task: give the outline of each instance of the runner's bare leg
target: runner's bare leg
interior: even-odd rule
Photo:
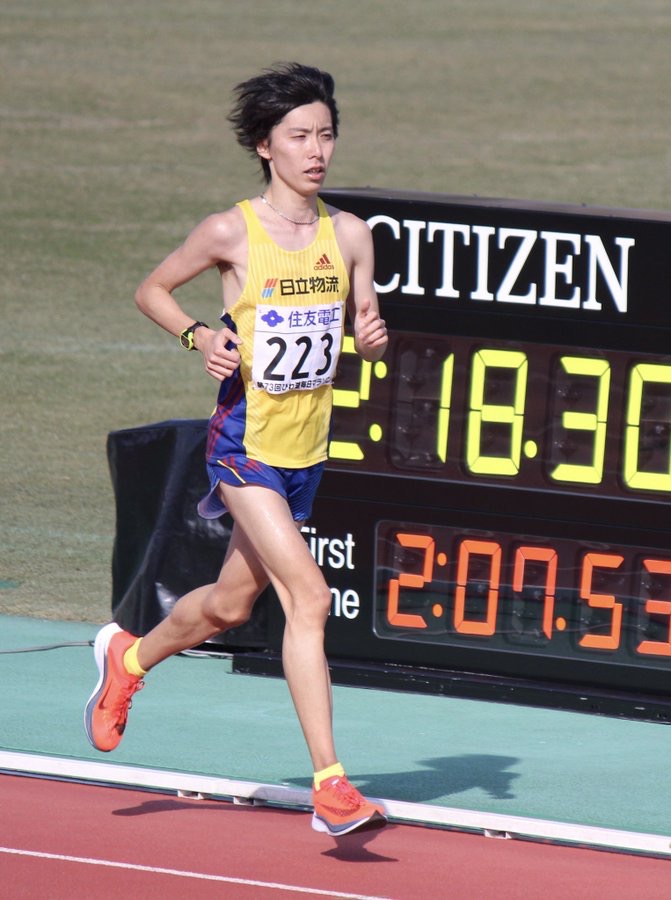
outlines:
[[[283,666],[290,692],[316,772],[337,762],[332,729],[332,697],[329,671],[324,649],[324,631],[331,604],[331,593],[322,573],[310,552],[292,517],[287,501],[274,491],[257,485],[231,486],[220,482],[219,489],[223,500],[245,535],[256,559],[261,563],[281,602],[286,620],[283,643]],[[247,555],[247,564],[251,571],[254,565]]]
[[[241,528],[234,524],[224,562],[217,582],[196,588],[179,599],[168,616],[150,631],[143,639],[139,647],[138,660],[141,667],[147,671],[168,657],[198,645],[218,634],[247,621],[256,599],[268,584],[268,577]]]

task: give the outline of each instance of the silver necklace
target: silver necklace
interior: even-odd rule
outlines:
[[[288,216],[275,207],[266,197],[263,193],[259,196],[263,203],[270,207],[276,214],[293,224],[307,226],[312,225],[319,220],[319,215],[317,215],[311,220],[307,222],[298,221]]]

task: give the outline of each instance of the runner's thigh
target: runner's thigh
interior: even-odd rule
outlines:
[[[254,485],[236,487],[220,483],[219,488],[232,515],[245,534],[247,540],[272,582],[283,586],[292,594],[321,589],[324,583],[323,577],[293,519],[286,500],[272,489]]]

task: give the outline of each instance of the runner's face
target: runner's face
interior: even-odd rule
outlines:
[[[335,141],[330,110],[323,102],[316,102],[294,108],[273,128],[268,139],[260,143],[256,150],[260,156],[270,162],[273,179],[279,178],[301,194],[311,194],[319,190],[323,184],[334,151]]]

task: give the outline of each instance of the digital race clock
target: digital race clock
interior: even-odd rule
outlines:
[[[671,264],[671,218],[663,215],[368,191],[327,192],[324,199],[369,221],[376,245],[376,283],[391,342],[382,362],[361,362],[347,338],[336,387],[330,459],[312,520],[303,530],[335,596],[326,647],[335,657],[646,693],[665,694],[671,671]]]
[[[358,471],[472,484],[477,483],[539,490],[597,494],[601,496],[667,500],[671,495],[669,424],[671,420],[671,357],[515,341],[490,341],[472,337],[392,332],[387,357],[376,364],[361,362],[357,388],[336,388],[335,432],[329,448],[333,465],[349,463]],[[347,438],[347,418],[340,409],[355,408],[362,438]],[[344,348],[354,353],[351,337]]]

